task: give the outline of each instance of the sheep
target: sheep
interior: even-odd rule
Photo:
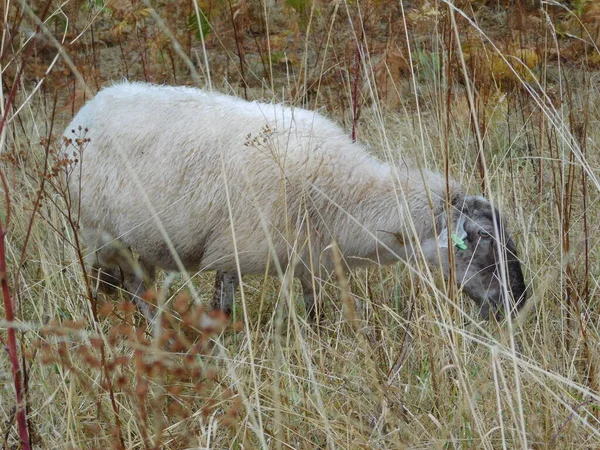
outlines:
[[[480,307],[483,315],[506,304],[516,311],[524,304],[527,294],[516,247],[500,215],[484,197],[466,195],[460,184],[437,173],[386,164],[369,155],[363,145],[353,142],[340,126],[316,112],[273,103],[250,102],[235,97],[188,87],[176,87],[124,82],[103,89],[78,112],[64,133],[67,144],[80,143],[80,167],[70,175],[70,192],[80,211],[85,240],[92,250],[91,263],[106,283],[122,284],[149,318],[153,311],[140,299],[153,279],[156,267],[165,270],[216,270],[213,306],[230,313],[235,291],[242,275],[265,273],[290,264],[302,287],[307,317],[314,319],[318,287],[312,275],[321,267],[326,273],[335,269],[332,242],[343,259],[346,270],[376,264],[391,264],[399,260],[414,261],[418,254],[434,266],[441,266],[446,277],[450,274],[449,251],[454,253],[455,277],[459,285]],[[138,254],[138,264],[134,263],[131,250]],[[505,303],[504,291],[512,295]]]

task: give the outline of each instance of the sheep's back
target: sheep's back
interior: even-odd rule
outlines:
[[[197,266],[223,259],[223,247],[231,244],[231,218],[238,241],[252,243],[253,250],[247,259],[248,271],[260,271],[270,244],[267,233],[277,237],[290,218],[281,209],[299,210],[300,194],[306,181],[321,179],[331,183],[334,172],[345,171],[340,165],[366,156],[334,123],[314,112],[271,104],[248,102],[236,98],[189,88],[162,87],[127,83],[104,89],[81,109],[67,129],[67,138],[81,126],[90,140],[84,150],[82,160],[81,199],[82,221],[87,227],[105,230],[162,267],[171,265],[169,252],[152,213],[158,213],[162,224],[186,265]],[[72,187],[76,194],[80,182],[74,179]]]

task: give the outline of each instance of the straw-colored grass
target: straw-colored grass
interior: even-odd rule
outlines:
[[[6,241],[7,278],[15,306],[16,322],[0,321],[3,343],[8,326],[17,328],[17,346],[31,448],[245,448],[353,449],[432,448],[597,448],[600,444],[598,374],[600,331],[598,319],[600,266],[600,92],[597,9],[594,2],[513,6],[490,2],[462,2],[452,9],[449,2],[355,2],[324,4],[316,1],[248,2],[67,2],[64,6],[7,2],[3,3],[0,101],[5,119],[0,127],[1,168],[9,189],[11,215]],[[150,299],[166,305],[161,336],[152,339],[125,293],[91,298],[80,261],[87,250],[77,244],[76,214],[65,203],[60,172],[43,183],[45,152],[60,148],[62,130],[79,106],[102,86],[124,76],[134,80],[198,85],[261,100],[284,101],[322,111],[359,137],[380,158],[396,164],[403,160],[453,175],[473,194],[485,192],[500,206],[517,241],[531,297],[522,315],[502,323],[480,321],[469,299],[447,287],[439,271],[402,264],[324,277],[325,318],[317,328],[306,323],[299,288],[290,278],[248,277],[237,299],[232,325],[204,310],[212,295],[212,273],[191,274],[192,290],[178,274],[162,274]],[[7,351],[0,360],[0,440],[6,448],[19,448],[14,379]],[[0,221],[6,223],[6,201],[1,200]],[[52,153],[47,167],[61,163]]]

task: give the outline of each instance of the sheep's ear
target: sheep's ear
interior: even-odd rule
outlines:
[[[456,231],[452,237],[456,236],[458,241],[461,242],[468,236],[464,226],[466,218],[464,214],[461,214],[456,227]],[[438,244],[440,248],[449,248],[448,232],[448,228],[445,226],[438,236]]]
[[[464,240],[468,235],[465,229],[465,224],[466,216],[463,214],[461,214],[459,220],[457,224],[456,233],[459,239]]]
[[[448,235],[448,231],[447,227],[444,227],[443,229],[438,236],[437,242],[438,241],[439,248],[448,248],[449,246]]]

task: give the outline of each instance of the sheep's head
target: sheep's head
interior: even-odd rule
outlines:
[[[452,227],[449,234],[447,227],[443,227],[437,239],[440,250],[454,249],[455,278],[460,287],[480,306],[481,316],[488,318],[490,309],[498,311],[503,310],[505,292],[509,293],[511,297],[508,302],[512,310],[517,311],[523,306],[527,296],[525,284],[515,245],[498,211],[493,210],[489,202],[484,197],[464,197],[453,200]],[[443,252],[442,259],[445,275],[449,273],[447,253]],[[508,284],[507,289],[503,288],[502,264],[504,268],[504,275]]]

